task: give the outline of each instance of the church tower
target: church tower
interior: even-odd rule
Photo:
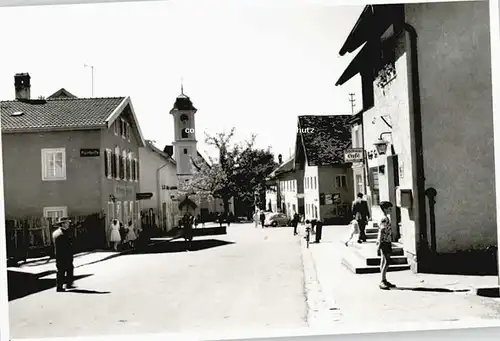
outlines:
[[[177,175],[180,180],[186,180],[190,178],[193,172],[192,165],[192,158],[197,155],[197,144],[195,130],[195,114],[197,110],[193,105],[189,97],[184,94],[183,85],[181,85],[181,94],[177,97],[173,107],[170,112],[174,120],[174,135],[175,141],[173,142],[175,159],[177,166]]]

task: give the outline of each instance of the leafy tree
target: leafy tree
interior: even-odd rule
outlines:
[[[254,147],[256,136],[252,135],[250,140],[239,143],[232,143],[235,127],[228,133],[219,133],[213,136],[206,134],[205,142],[218,150],[218,159],[209,158],[209,164],[199,157],[192,158],[195,170],[191,180],[180,186],[181,192],[190,195],[195,194],[201,198],[221,198],[224,204],[225,213],[229,211],[229,202],[232,197],[250,207],[255,203],[262,207],[265,202],[265,178],[276,166],[274,156],[270,150],[258,149]]]

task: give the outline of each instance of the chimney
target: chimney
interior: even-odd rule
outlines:
[[[279,165],[281,165],[283,161],[282,159],[282,155],[280,153],[278,156]]]
[[[163,153],[165,153],[171,157],[172,157],[173,153],[173,146],[171,145],[166,145],[163,151],[165,152]]]
[[[27,73],[18,73],[16,74],[15,75],[15,98],[18,100],[27,100],[31,99],[30,88],[30,75]]]

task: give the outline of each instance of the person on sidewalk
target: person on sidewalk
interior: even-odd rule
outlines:
[[[370,218],[370,214],[367,201],[363,197],[363,193],[357,193],[357,199],[353,201],[352,206],[352,210],[353,218],[357,220],[359,227],[360,232],[359,235],[358,243],[366,242],[367,239],[365,231],[366,226]]]
[[[129,245],[129,247],[134,248],[135,248],[135,242],[137,238],[137,235],[136,235],[134,226],[132,221],[131,220],[128,222],[127,231],[128,229],[127,233],[126,240]]]
[[[300,219],[300,215],[296,212],[293,214],[292,223],[294,236],[297,235],[298,235],[298,230],[297,232],[298,224]]]
[[[264,228],[265,220],[265,214],[263,210],[261,210],[260,215],[260,220],[262,228]]]
[[[259,214],[260,216],[259,210],[256,210],[254,214],[254,222],[255,228],[257,228],[259,223]]]
[[[113,251],[118,251],[118,246],[121,241],[120,228],[120,224],[118,220],[117,219],[113,219],[111,225],[110,241],[113,247]]]
[[[396,286],[388,281],[387,280],[386,276],[390,263],[390,259],[392,251],[392,231],[391,224],[390,215],[393,205],[389,201],[384,201],[380,203],[380,207],[382,210],[384,215],[381,220],[376,245],[377,243],[377,251],[380,252],[381,258],[381,263],[380,267],[381,275],[381,282],[379,286],[382,289],[388,289]]]
[[[57,272],[56,281],[56,288],[57,292],[63,292],[67,289],[74,288],[73,282],[74,278],[73,253],[73,249],[70,225],[71,221],[67,218],[60,218],[57,224],[58,229],[54,231],[52,236],[53,238]],[[65,283],[66,288],[63,287]]]
[[[359,224],[357,220],[355,219],[353,219],[350,224],[351,228],[351,234],[349,238],[345,243],[346,248],[347,247],[349,243],[355,237],[353,236],[358,236],[358,239],[360,233]]]

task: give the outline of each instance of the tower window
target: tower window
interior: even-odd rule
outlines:
[[[188,151],[186,147],[184,150],[184,154],[187,154]]]
[[[187,133],[186,128],[182,128],[181,131],[181,137],[184,138],[188,138],[188,131]]]
[[[180,120],[183,122],[187,122],[189,119],[188,115],[184,114],[183,113],[180,117]]]

